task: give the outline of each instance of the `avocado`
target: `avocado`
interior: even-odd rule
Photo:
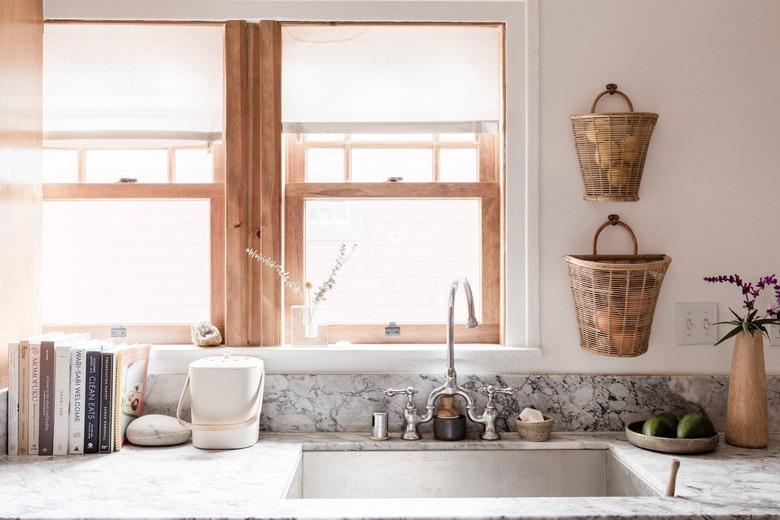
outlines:
[[[705,438],[714,436],[716,433],[713,424],[707,417],[697,413],[689,413],[680,419],[677,428],[677,438]]]
[[[664,422],[668,424],[671,429],[676,432],[678,425],[678,418],[674,415],[668,412],[663,412],[653,416],[660,419]]]
[[[675,431],[668,423],[658,416],[654,416],[644,422],[642,430],[642,435],[661,437],[675,437]]]

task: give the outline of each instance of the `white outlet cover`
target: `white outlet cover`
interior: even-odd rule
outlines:
[[[770,337],[769,342],[769,346],[780,347],[780,326],[776,325],[768,326],[768,330]]]
[[[683,345],[713,345],[718,339],[718,306],[717,302],[682,302],[677,304],[676,313],[676,333],[678,344]]]

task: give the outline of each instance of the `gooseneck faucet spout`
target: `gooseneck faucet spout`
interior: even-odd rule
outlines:
[[[475,328],[479,325],[475,315],[475,309],[472,290],[467,278],[461,278],[453,281],[450,288],[448,303],[448,318],[446,340],[447,338],[447,350],[448,360],[446,376],[449,379],[455,380],[457,376],[454,365],[454,325],[455,303],[457,292],[459,285],[463,286],[465,292],[467,303],[468,318],[466,325],[467,328]]]
[[[450,396],[459,396],[466,401],[466,415],[471,421],[482,425],[482,432],[479,437],[484,440],[498,440],[500,436],[496,429],[498,414],[494,404],[494,398],[496,394],[508,394],[513,395],[516,391],[511,388],[496,388],[492,384],[481,390],[488,395],[487,403],[482,415],[477,415],[474,401],[464,387],[458,386],[454,360],[454,313],[455,301],[458,287],[462,285],[466,295],[468,316],[466,328],[474,328],[479,325],[475,315],[473,295],[469,282],[465,277],[454,280],[449,290],[447,325],[447,367],[444,384],[432,390],[427,400],[424,415],[419,413],[414,402],[414,396],[418,390],[412,387],[404,389],[387,389],[384,394],[390,397],[397,395],[406,395],[407,402],[403,412],[404,429],[400,437],[405,440],[416,440],[421,438],[419,426],[433,419],[436,400],[443,395]]]

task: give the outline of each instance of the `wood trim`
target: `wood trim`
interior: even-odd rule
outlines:
[[[414,183],[400,182],[396,183],[293,183],[286,185],[286,197],[321,198],[460,198],[468,198],[475,197],[482,198],[499,197],[499,183],[443,183],[439,182],[421,183]]]
[[[225,206],[224,194],[210,199],[210,254],[211,322],[221,331],[225,332],[225,306],[226,302],[225,293]]]
[[[482,198],[481,207],[482,225],[481,229],[482,243],[482,322],[496,324],[500,323],[500,298],[501,282],[500,269],[501,235],[500,221],[501,217],[500,209],[501,205],[498,197]]]
[[[346,145],[353,149],[432,149],[436,148],[469,149],[473,149],[478,147],[478,143],[467,141],[438,142],[432,141],[414,141],[404,142],[400,141],[384,142],[354,141],[350,140],[348,142],[340,141],[306,141],[305,146],[307,149],[312,148],[344,148]],[[296,135],[294,134],[285,134],[288,135]]]
[[[300,197],[285,197],[284,242],[285,246],[284,259],[284,267],[289,272],[291,279],[303,282],[304,274],[305,248],[304,206],[304,199]],[[284,298],[284,330],[283,336],[286,342],[290,342],[290,310],[292,305],[300,305],[304,303],[303,289],[297,293],[286,287]]]
[[[174,148],[169,147],[167,150],[167,182],[171,184],[175,183],[176,173],[176,152]]]
[[[285,164],[285,178],[287,183],[300,183],[305,182],[305,147],[301,138],[295,134],[284,134]]]
[[[43,184],[43,200],[92,199],[123,199],[146,198],[196,198],[221,199],[223,195],[223,189],[221,185],[213,184],[177,184],[155,183],[139,183],[85,184],[66,183],[62,184]]]
[[[249,238],[250,245],[272,259],[281,259],[281,208],[282,204],[281,149],[281,28],[279,23],[274,21],[262,21],[253,27],[252,33],[254,41],[251,47],[253,58],[253,98],[255,102],[252,108],[254,124],[254,151],[260,155],[254,157],[250,211],[254,231]],[[277,345],[281,342],[281,307],[282,303],[281,282],[277,274],[256,262],[252,262],[250,273],[250,311],[249,344],[266,346]]]
[[[142,19],[134,20],[116,19],[118,20],[110,19],[45,19],[43,24],[94,24],[109,25],[113,24],[117,25],[126,24],[149,25],[160,25],[207,26],[223,26],[227,22],[219,21],[197,20],[150,20]]]
[[[124,342],[134,342],[160,344],[191,344],[191,332],[189,324],[122,324],[127,330],[127,336],[123,338],[117,338]],[[54,324],[45,324],[43,328],[43,333],[55,332],[72,333],[89,333],[92,338],[99,339],[110,338],[110,328],[117,324],[58,325]]]
[[[38,334],[40,330],[41,176],[42,42],[42,0],[1,0],[0,5],[0,215],[0,235],[4,249],[0,262],[0,351],[0,388],[7,387],[7,345],[22,338]],[[0,445],[0,453],[5,453],[5,442]]]
[[[86,183],[86,150],[82,149],[77,149],[77,155],[78,183]]]
[[[446,324],[405,324],[401,323],[401,336],[384,336],[384,329],[387,324],[376,325],[372,324],[358,325],[335,324],[329,326],[329,342],[347,341],[360,344],[398,343],[402,344],[415,343],[444,343],[446,339]],[[467,329],[464,325],[455,325],[455,342],[460,343],[498,343],[499,337],[498,324],[480,323],[476,329]]]
[[[497,166],[498,162],[497,149],[496,145],[497,137],[495,134],[479,134],[478,139],[479,181],[482,182],[498,182],[499,178],[499,174]]]
[[[225,157],[225,216],[226,220],[225,249],[225,345],[247,345],[248,335],[248,259],[245,252],[248,246],[248,241],[249,167],[251,163],[251,124],[249,114],[249,51],[247,42],[248,24],[244,21],[230,21],[225,24],[225,100],[226,112],[224,129]]]
[[[223,142],[216,142],[211,144],[213,183],[218,184],[225,184],[225,148]]]

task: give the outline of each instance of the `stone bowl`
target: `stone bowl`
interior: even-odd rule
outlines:
[[[544,422],[527,422],[521,421],[518,417],[515,421],[516,428],[520,439],[535,442],[543,442],[549,440],[550,438],[554,422],[552,417],[544,415]]]
[[[705,438],[698,438],[684,439],[648,436],[641,433],[644,421],[640,421],[629,424],[625,429],[626,440],[636,446],[647,450],[671,454],[691,454],[706,453],[714,451],[718,445],[719,441],[719,435]]]

